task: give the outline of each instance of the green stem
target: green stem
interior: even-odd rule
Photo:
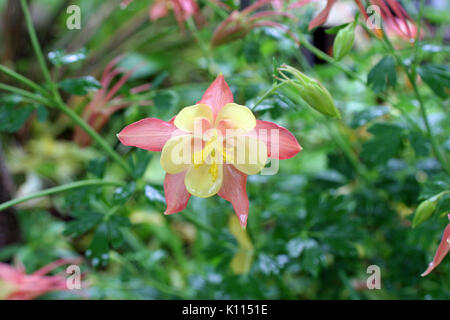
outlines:
[[[315,55],[331,64],[345,73],[350,77],[367,86],[367,84],[365,80],[359,76],[349,68],[344,65],[328,55],[308,42],[304,37],[304,36],[300,34],[299,37],[301,44]],[[400,111],[410,124],[412,126],[418,131],[422,131],[421,129],[402,108],[398,107],[396,103],[394,103],[386,94],[380,93],[375,94],[384,100]]]
[[[21,75],[13,70],[6,67],[7,66],[0,65],[0,72],[4,73],[10,77],[35,90],[38,91],[44,95],[47,95],[47,91],[37,84],[31,80]]]
[[[107,152],[109,156],[115,160],[127,173],[131,175],[133,174],[131,169],[127,162],[91,127],[76,113],[70,108],[60,101],[56,101],[58,108],[69,117],[72,121],[83,129],[95,141]]]
[[[71,109],[65,105],[57,89],[56,84],[52,81],[49,70],[45,62],[44,56],[40,47],[32,21],[26,0],[21,0],[21,4],[23,9],[26,23],[32,44],[34,50],[38,59],[38,61],[44,76],[51,90],[54,102],[58,108],[68,116],[87,133],[129,174],[132,175],[132,171],[128,164],[121,158],[119,154],[114,151],[105,140]]]
[[[285,84],[284,82],[278,84],[276,83],[272,84],[271,88],[268,89],[263,95],[250,109],[250,110],[254,110],[254,108],[258,106],[260,104],[268,97],[273,94],[276,90]]]
[[[11,92],[30,99],[41,104],[48,105],[46,106],[51,106],[51,104],[48,100],[43,97],[37,95],[22,89],[12,86],[0,83],[0,90],[3,90]]]
[[[97,179],[93,179],[91,180],[87,180],[71,183],[56,187],[51,188],[44,190],[25,196],[8,201],[0,204],[0,212],[10,207],[29,200],[46,196],[74,189],[88,186],[101,185],[108,185],[123,186],[123,183],[110,181],[106,181]]]
[[[28,6],[26,0],[21,0],[21,4],[23,11],[27,27],[32,44],[33,48],[38,59],[38,62],[40,66],[46,81],[52,87],[52,82],[49,71],[45,62],[44,56],[40,47],[38,40],[32,21]]]
[[[413,88],[414,95],[419,102],[420,110],[421,115],[426,128],[427,135],[430,140],[434,154],[441,164],[444,170],[450,175],[450,165],[435,136],[432,131],[432,129],[428,119],[428,116],[424,101],[421,95],[416,82],[416,63],[412,63],[410,68],[406,65],[398,54],[387,35],[383,29],[383,38],[384,42],[388,47],[391,53],[396,59],[398,63],[403,69],[409,80]],[[424,4],[422,0],[420,7],[418,21],[418,32],[420,32],[423,9]],[[414,45],[417,46],[418,44],[418,36]],[[416,58],[415,54],[414,61]]]

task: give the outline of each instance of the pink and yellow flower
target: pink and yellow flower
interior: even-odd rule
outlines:
[[[264,167],[268,158],[277,159],[289,159],[302,150],[295,137],[286,129],[271,122],[256,120],[250,108],[234,103],[232,93],[224,79],[223,75],[219,75],[196,105],[183,108],[177,115],[168,122],[153,118],[147,118],[129,125],[118,134],[118,138],[124,145],[136,147],[151,151],[162,151],[160,163],[166,172],[164,185],[167,207],[165,214],[172,214],[184,210],[191,195],[206,198],[217,194],[224,199],[231,202],[242,226],[246,226],[247,222],[249,203],[246,191],[247,176],[259,173]]]
[[[39,297],[47,293],[55,291],[63,291],[68,290],[66,278],[61,275],[56,275],[50,276],[46,274],[58,267],[69,264],[79,264],[82,259],[74,259],[61,259],[53,262],[30,274],[26,274],[24,265],[13,267],[5,263],[0,263],[0,299],[13,300],[31,300]]]
[[[423,277],[429,274],[441,263],[445,256],[449,253],[450,249],[450,222],[445,229],[439,246],[436,252],[433,260],[429,265],[427,269],[422,275],[422,277]],[[450,221],[450,213],[448,217]]]

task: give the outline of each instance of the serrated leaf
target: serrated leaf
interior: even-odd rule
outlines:
[[[103,177],[106,170],[107,158],[105,157],[100,157],[102,158],[94,159],[90,160],[88,163],[88,169],[87,167],[88,172],[99,178],[101,178]]]
[[[104,222],[100,224],[96,230],[92,241],[87,251],[86,252],[86,256],[91,262],[94,267],[99,267],[106,266],[108,262],[109,258],[109,247],[108,243],[109,239],[109,229],[108,224]]]
[[[395,87],[397,80],[395,59],[391,56],[385,56],[371,69],[368,75],[367,84],[372,88],[375,93],[380,93],[386,90],[387,86]]]
[[[367,163],[373,166],[383,164],[396,155],[400,147],[403,134],[402,128],[396,125],[384,123],[377,123],[370,127],[368,131],[373,134],[373,137],[368,141],[363,144],[360,156]]]
[[[427,64],[420,66],[417,70],[419,74],[425,82],[432,90],[435,94],[444,99],[448,97],[450,90],[450,67],[446,65]]]
[[[33,111],[35,109],[31,106],[17,106],[10,104],[0,105],[0,131],[8,132],[10,133],[18,131],[21,128]]]
[[[89,91],[95,91],[103,87],[101,85],[94,77],[90,76],[85,76],[85,77],[66,79],[60,82],[59,85],[60,88],[65,91],[72,94],[82,96],[88,94]]]
[[[92,229],[103,220],[103,215],[95,212],[79,211],[73,212],[72,216],[76,217],[76,219],[67,223],[65,229],[63,233],[65,235],[70,235],[76,237],[80,236],[84,234]]]
[[[132,182],[127,185],[123,187],[120,187],[116,188],[113,194],[113,203],[116,205],[120,205],[125,203],[133,194],[136,188],[136,183]]]

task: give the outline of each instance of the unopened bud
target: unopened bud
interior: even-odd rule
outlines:
[[[298,70],[290,66],[284,65],[279,69],[286,83],[295,87],[303,100],[310,106],[322,114],[337,118],[341,118],[340,112],[335,105],[332,97],[328,90],[318,81],[307,76]],[[290,74],[295,78],[289,78],[282,73],[284,71]]]
[[[415,216],[414,216],[412,224],[413,228],[419,225],[428,219],[432,215],[435,210],[437,205],[437,201],[435,201],[428,199],[430,200],[426,200],[419,204],[419,205],[416,210]]]
[[[352,48],[355,36],[356,20],[354,22],[339,30],[335,39],[333,47],[333,55],[336,60],[340,60],[348,54]]]

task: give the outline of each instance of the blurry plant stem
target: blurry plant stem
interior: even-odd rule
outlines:
[[[261,97],[250,109],[251,110],[252,110],[260,104],[267,98],[271,95],[278,89],[286,83],[283,82],[281,83],[273,83],[272,85]]]
[[[42,72],[47,83],[51,89],[52,102],[56,103],[56,107],[68,116],[74,122],[89,134],[93,140],[97,142],[127,173],[131,175],[132,171],[130,167],[124,159],[94,130],[80,117],[71,109],[66,105],[64,103],[59,93],[56,85],[52,80],[36,35],[26,0],[21,0],[21,2],[27,27],[33,48],[37,57]]]
[[[331,64],[345,73],[350,77],[367,86],[367,82],[362,78],[358,74],[347,67],[343,64],[339,62],[313,45],[309,43],[306,39],[302,34],[298,34],[299,39],[302,45],[318,57],[326,61]],[[376,93],[376,95],[383,99],[401,112],[405,118],[409,123],[412,126],[417,130],[421,132],[422,130],[417,124],[402,108],[397,106],[397,104],[390,99],[386,94],[380,93]]]
[[[414,53],[413,61],[409,67],[401,58],[383,29],[382,31],[383,37],[382,41],[386,44],[391,55],[394,56],[398,63],[403,69],[409,80],[412,86],[414,94],[419,103],[421,115],[426,128],[427,134],[432,146],[433,151],[436,157],[445,171],[450,175],[450,165],[435,136],[432,131],[424,101],[416,83],[417,73],[416,69],[417,65],[418,45],[421,29],[424,4],[424,0],[421,0],[419,12],[417,33],[414,45],[416,49]]]
[[[0,83],[0,90],[3,90],[11,92],[32,100],[41,104],[48,106],[52,104],[45,98],[22,89],[16,87],[3,84]]]
[[[10,207],[26,201],[58,193],[64,192],[70,190],[88,186],[101,185],[124,186],[124,183],[111,181],[107,181],[96,179],[87,180],[75,182],[55,187],[47,189],[25,196],[8,201],[0,204],[0,211],[4,210]]]
[[[199,31],[197,27],[193,18],[189,17],[186,21],[188,28],[191,32],[195,38],[198,43],[203,54],[207,61],[207,66],[208,72],[212,73],[213,70],[211,70],[213,60],[212,62],[211,52],[208,45],[204,42],[199,33]]]
[[[4,73],[8,76],[37,91],[38,91],[45,96],[48,94],[46,90],[31,80],[23,76],[11,69],[5,66],[1,65],[0,66],[0,72]]]

